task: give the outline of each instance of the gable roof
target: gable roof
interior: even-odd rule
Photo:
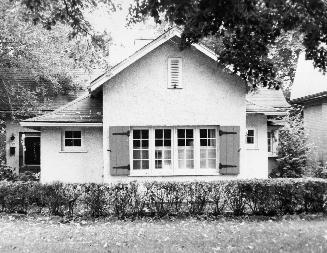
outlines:
[[[87,94],[50,113],[39,116],[21,121],[21,126],[30,126],[32,125],[41,126],[40,122],[45,123],[98,123],[102,124],[102,114],[103,108],[102,103],[102,99],[93,97],[91,94]],[[38,124],[32,124],[36,122]]]
[[[327,75],[322,73],[318,68],[314,68],[313,61],[305,59],[305,55],[300,53],[298,61],[296,72],[291,92],[291,102],[296,103],[300,103],[313,100],[320,99],[327,96]]]
[[[175,27],[169,30],[152,41],[137,51],[129,57],[112,67],[109,71],[104,73],[91,82],[89,87],[89,91],[91,92],[102,86],[105,82],[109,80],[115,76],[123,70],[138,60],[158,47],[172,38],[176,36],[181,38],[182,32],[179,28]],[[195,43],[191,45],[195,47],[195,48],[209,57],[217,62],[218,58],[217,55],[211,50],[202,44],[200,43]]]
[[[263,113],[267,115],[284,115],[287,111],[290,106],[286,100],[282,90],[270,89],[264,88],[260,88],[254,92],[248,93],[246,96],[247,103],[246,108],[246,113]]]

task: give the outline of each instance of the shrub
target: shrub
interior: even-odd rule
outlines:
[[[106,214],[106,210],[108,195],[108,188],[106,185],[102,185],[93,183],[89,184],[87,184],[83,185],[82,189],[83,193],[83,198],[82,202],[86,205],[87,211],[87,212],[90,216],[95,218],[96,217],[104,216]]]
[[[101,184],[66,184],[62,183],[42,184],[35,182],[18,182],[0,181],[0,211],[11,213],[26,213],[39,207],[38,211],[47,210],[50,215],[68,216],[103,217],[111,216],[121,219],[128,217],[141,217],[149,215],[160,217],[168,215],[198,216],[203,215],[219,215],[229,213],[236,215],[281,215],[299,213],[314,213],[327,211],[327,180],[321,179],[283,179],[249,180],[237,180],[209,182],[155,182],[140,184],[134,182],[125,184],[121,183],[113,185]]]

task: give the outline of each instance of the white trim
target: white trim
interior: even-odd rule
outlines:
[[[218,135],[219,126],[212,126],[203,125],[199,126],[164,126],[134,127],[134,129],[140,130],[141,129],[149,130],[149,169],[139,170],[133,170],[133,126],[131,129],[131,132],[129,140],[130,148],[129,156],[130,158],[130,177],[149,176],[181,176],[204,175],[220,175],[218,166],[219,162],[219,133]],[[155,138],[154,133],[155,129],[171,129],[171,139],[172,143],[171,150],[171,160],[172,164],[170,169],[155,169],[155,156],[154,152],[155,148],[154,141],[155,143]],[[189,169],[183,169],[178,168],[178,157],[177,134],[177,129],[193,129],[194,147],[194,167]],[[216,168],[200,168],[200,137],[199,130],[202,129],[216,129]]]
[[[98,88],[103,84],[115,76],[123,70],[138,60],[158,47],[175,36],[181,38],[182,32],[179,28],[176,27],[171,29],[136,52],[131,56],[122,61],[112,68],[107,72],[91,83],[89,89],[90,93]],[[218,60],[218,56],[212,51],[208,48],[201,44],[196,43],[191,45],[195,47],[195,48],[212,59],[216,61]]]
[[[81,153],[81,152],[85,153],[87,152],[85,149],[85,133],[84,129],[78,128],[63,128],[65,129],[61,129],[61,151],[69,153],[72,152],[77,152]],[[69,131],[77,131],[81,132],[81,136],[80,141],[81,139],[81,145],[79,146],[66,146],[65,143],[65,133]]]
[[[254,127],[247,127],[246,130],[245,142],[247,150],[248,149],[258,149],[258,136],[257,129]],[[253,141],[255,142],[251,143],[247,143],[247,134],[249,130],[253,130],[254,132],[253,139],[254,139]]]
[[[80,127],[102,127],[103,125],[103,123],[70,123],[52,122],[28,122],[22,121],[24,122],[20,122],[20,125],[24,127],[36,127],[41,126],[39,127],[48,126],[64,126],[71,127],[75,126]]]

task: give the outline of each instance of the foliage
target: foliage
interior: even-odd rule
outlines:
[[[58,95],[64,95],[79,88],[74,81],[76,71],[82,70],[86,71],[95,68],[103,68],[107,67],[107,63],[106,58],[109,51],[108,49],[110,38],[106,33],[101,37],[96,45],[91,43],[89,36],[74,36],[70,38],[68,35],[72,33],[74,29],[64,24],[51,23],[51,30],[44,29],[40,23],[33,24],[28,19],[35,14],[29,13],[26,8],[34,8],[33,11],[39,11],[46,15],[46,8],[41,6],[37,7],[32,1],[17,1],[3,0],[0,6],[0,91],[0,103],[8,108],[2,108],[15,112],[11,117],[18,116],[23,117],[30,116],[38,110],[43,108],[39,104],[44,104]],[[42,5],[48,1],[35,1]],[[52,4],[47,3],[49,7],[56,5],[54,1]]]
[[[214,38],[220,46],[219,57],[219,62],[231,69],[245,80],[250,86],[254,87],[259,84],[271,87],[279,87],[278,72],[280,67],[270,54],[270,48],[276,46],[287,32],[298,31],[300,43],[305,47],[307,59],[314,59],[314,65],[325,72],[327,65],[327,50],[325,46],[327,42],[327,3],[323,0],[296,0],[292,1],[274,0],[235,0],[227,1],[205,0],[192,0],[188,1],[172,0],[137,0],[130,6],[130,22],[138,22],[149,16],[153,17],[156,22],[168,21],[183,28],[181,47],[183,48],[206,37],[210,36]],[[290,51],[285,51],[287,55]]]
[[[238,180],[207,182],[185,182],[181,183],[167,182],[154,182],[141,185],[134,182],[126,184],[107,185],[103,184],[66,184],[62,183],[42,184],[35,182],[18,182],[0,181],[0,210],[10,213],[17,212],[26,213],[37,208],[37,212],[63,216],[102,217],[115,217],[122,219],[129,217],[139,217],[150,216],[154,217],[173,216],[198,216],[207,215],[211,216],[232,214],[236,216],[243,215],[280,215],[300,213],[314,213],[326,211],[327,189],[327,181],[322,179],[269,179],[265,180]]]
[[[298,110],[298,108],[294,108],[284,119],[286,124],[279,130],[279,143],[277,148],[278,156],[278,165],[272,172],[270,176],[273,177],[288,177],[292,178],[303,177],[304,175],[308,175],[313,176],[311,172],[316,165],[313,161],[309,162],[312,158],[313,146],[309,143],[304,130],[303,123],[302,110]]]
[[[0,181],[3,180],[15,182],[13,181],[25,181],[23,182],[30,181],[38,181],[40,176],[39,173],[35,173],[28,171],[22,173],[16,174],[18,173],[15,173],[14,169],[8,166],[7,166],[3,163],[4,164],[0,164]]]

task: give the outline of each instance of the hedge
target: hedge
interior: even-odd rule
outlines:
[[[165,216],[234,215],[277,215],[326,212],[327,190],[327,180],[319,179],[266,179],[264,180],[238,180],[207,182],[155,182],[140,184],[135,182],[124,184],[66,184],[62,183],[42,184],[35,182],[16,182],[0,181],[0,212],[13,213],[29,213],[34,212],[42,214],[56,215],[74,217],[117,217],[121,219],[128,217],[138,217],[151,216],[161,217]]]

